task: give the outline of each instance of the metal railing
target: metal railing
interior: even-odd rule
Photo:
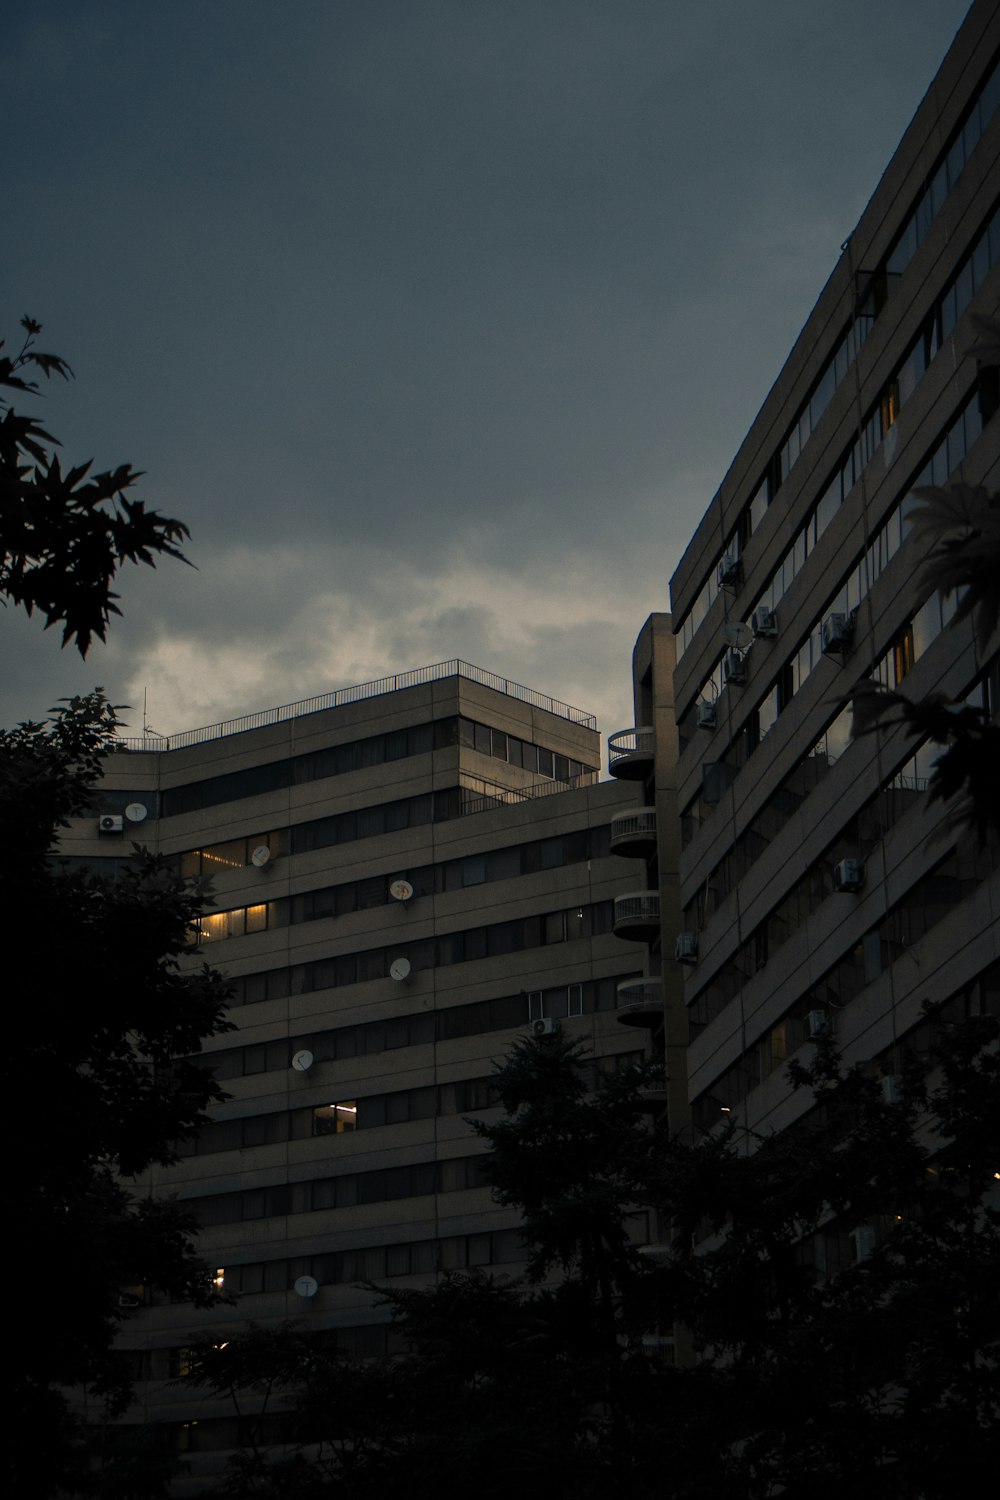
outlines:
[[[646,891],[614,897],[613,912],[613,926],[616,931],[621,926],[658,925],[660,921],[660,892]]]
[[[569,781],[547,780],[520,787],[508,786],[461,772],[461,817],[504,806],[517,805],[537,798],[565,792],[591,784],[596,778],[595,773],[588,772]]]
[[[453,676],[459,676],[593,730],[598,726],[595,716],[457,658],[402,673],[335,690],[326,694],[168,736],[152,735],[121,739],[118,743],[129,750],[147,752],[176,749],[267,726]]]
[[[644,978],[621,982],[617,985],[616,996],[616,1008],[625,1008],[635,1006],[657,1009],[662,1008],[663,1000],[661,981],[657,978]]]
[[[653,757],[655,747],[655,732],[651,726],[638,726],[620,730],[608,736],[609,767],[613,767],[616,762],[633,756]]]
[[[619,842],[627,843],[636,840],[655,840],[657,829],[655,808],[645,808],[633,812],[616,815],[612,818],[610,826],[610,843],[612,848]]]

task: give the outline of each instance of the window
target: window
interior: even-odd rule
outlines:
[[[358,1118],[358,1106],[356,1101],[343,1102],[316,1107],[313,1111],[313,1136],[321,1136],[351,1132],[356,1129]]]
[[[914,662],[914,636],[912,626],[907,626],[900,634],[893,646],[893,660],[895,681],[897,685],[907,676],[912,669]]]

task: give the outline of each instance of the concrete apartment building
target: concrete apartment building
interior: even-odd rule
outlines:
[[[865,675],[918,699],[933,693],[998,711],[997,638],[983,645],[934,591],[916,586],[923,560],[908,521],[918,486],[958,483],[995,490],[1000,482],[997,347],[977,320],[997,318],[1000,302],[1000,7],[980,0],[971,10],[672,579],[683,917],[678,940],[689,1028],[688,1077],[692,1120],[704,1130],[735,1113],[753,1128],[782,1127],[807,1105],[786,1083],[786,1059],[818,1032],[833,1027],[848,1060],[875,1059],[890,1079],[905,1048],[918,1043],[923,1001],[951,1001],[957,1013],[996,1004],[1000,902],[996,848],[980,849],[923,795],[935,748],[891,729],[852,740],[846,694]]]
[[[289,1318],[335,1333],[338,1344],[359,1355],[382,1353],[391,1336],[385,1313],[358,1283],[426,1284],[447,1267],[516,1270],[522,1257],[515,1214],[495,1206],[479,1172],[483,1147],[462,1118],[495,1112],[490,1082],[494,1064],[533,1026],[584,1040],[605,1067],[646,1054],[659,1016],[633,1010],[634,981],[643,973],[649,925],[632,921],[633,861],[611,853],[613,824],[622,850],[639,796],[627,781],[598,783],[600,739],[591,716],[462,663],[452,662],[171,739],[136,741],[108,770],[97,817],[79,822],[65,839],[65,855],[95,863],[126,856],[132,840],[177,859],[185,875],[212,875],[214,908],[201,922],[200,953],[234,980],[233,1031],[206,1044],[229,1099],[178,1166],[153,1171],[138,1189],[179,1196],[204,1224],[198,1247],[236,1303],[210,1311],[154,1302],[138,1287],[121,1342],[136,1363],[138,1401],[128,1420],[166,1422],[192,1465],[188,1483],[197,1488],[240,1439],[232,1410],[169,1382],[184,1371],[191,1343],[256,1322],[269,1327]]]

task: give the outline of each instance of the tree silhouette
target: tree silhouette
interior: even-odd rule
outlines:
[[[176,544],[189,534],[182,522],[162,516],[128,494],[142,475],[127,465],[95,474],[89,461],[65,470],[55,451],[59,442],[32,417],[16,410],[9,399],[0,396],[0,595],[32,614],[36,609],[45,616],[46,626],[63,623],[62,645],[73,641],[84,657],[94,637],[104,641],[111,615],[120,613],[111,584],[124,561],[154,565],[159,554],[185,561]],[[29,397],[38,396],[38,382],[28,377],[30,372],[69,379],[73,373],[63,358],[34,348],[42,326],[27,316],[20,322],[26,337],[13,357],[0,352],[0,387]]]

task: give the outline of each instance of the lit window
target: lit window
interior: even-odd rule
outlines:
[[[313,1134],[317,1136],[350,1132],[357,1128],[358,1107],[355,1101],[331,1104],[315,1108],[313,1112]]]
[[[912,627],[907,626],[897,639],[893,647],[893,662],[895,682],[897,686],[911,671],[914,663],[914,639]]]

